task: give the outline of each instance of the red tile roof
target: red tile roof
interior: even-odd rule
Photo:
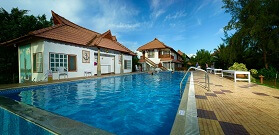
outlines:
[[[171,48],[167,46],[156,38],[154,40],[142,46],[137,49],[139,51],[145,50],[158,49]]]
[[[183,56],[183,51],[182,53],[179,49],[177,52],[180,56]]]
[[[118,51],[132,55],[136,55],[133,52],[118,42],[116,41],[116,37],[111,35],[111,34],[110,30],[102,34],[96,32],[85,28],[75,24],[72,22],[60,16],[52,11],[54,26],[49,27],[37,30],[30,32],[26,35],[6,42],[0,44],[10,44],[20,42],[25,39],[25,41],[27,37],[36,37],[54,40],[61,41],[69,43],[71,43],[83,46],[92,46],[105,48],[114,50]]]
[[[177,53],[172,47],[165,45],[163,42],[159,41],[156,37],[153,41],[149,42],[146,44],[142,46],[137,49],[139,51],[149,50],[156,49],[163,49],[168,48],[172,50],[176,53]]]

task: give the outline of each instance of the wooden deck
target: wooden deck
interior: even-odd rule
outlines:
[[[199,73],[194,73],[195,93],[199,125],[200,130],[200,134],[279,134],[279,90],[259,85],[253,83],[241,82],[234,82],[226,78],[222,78],[217,75],[210,75],[210,92],[201,87],[201,85],[204,85],[204,75]]]

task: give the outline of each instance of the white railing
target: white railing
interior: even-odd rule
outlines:
[[[183,78],[180,83],[180,94],[182,97],[182,88],[181,90],[182,84],[186,76],[190,70],[191,69],[193,69],[204,72],[205,74],[205,87],[209,88],[208,89],[209,92],[210,89],[209,78],[208,74],[205,70],[194,67],[190,67],[185,74]],[[206,82],[208,85],[206,86]]]

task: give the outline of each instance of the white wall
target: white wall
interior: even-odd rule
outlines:
[[[154,49],[154,58],[149,58],[151,60],[156,64],[159,64],[160,63],[159,54],[159,53],[158,49]],[[148,57],[148,53],[147,56]]]
[[[49,62],[50,58],[50,53],[56,53],[69,54],[76,55],[77,63],[77,70],[72,72],[70,70],[68,73],[68,77],[70,78],[79,77],[83,77],[84,75],[84,71],[90,71],[94,74],[91,75],[97,74],[97,64],[95,67],[94,64],[95,59],[94,54],[98,54],[98,50],[96,47],[92,47],[88,48],[65,43],[47,40],[37,40],[39,41],[32,42],[31,45],[31,54],[32,76],[32,80],[37,81],[47,81],[46,76],[47,70],[51,69],[50,68]],[[121,58],[121,52],[101,48],[101,74],[110,73],[120,74],[121,67],[121,63],[119,62],[119,58]],[[34,73],[33,70],[33,53],[37,53],[35,52],[42,52],[43,62],[43,73]],[[90,63],[82,63],[82,53],[83,49],[90,52]],[[132,56],[123,54],[122,60],[123,64],[123,69],[124,67],[124,60],[131,60],[131,69],[124,69],[124,73],[132,72]],[[53,72],[53,78],[54,80],[58,79],[58,74],[57,72]],[[19,70],[19,76],[20,74],[20,68]],[[19,58],[19,62],[20,64],[20,60]]]
[[[89,71],[93,72],[94,62],[94,53],[95,51],[91,49],[85,48],[79,46],[75,46],[70,44],[61,43],[49,41],[44,41],[44,54],[43,58],[44,64],[44,73],[46,73],[49,68],[49,62],[50,58],[49,54],[52,53],[59,53],[76,55],[77,63],[77,70],[75,71],[69,71],[68,73],[68,77],[71,78],[76,77],[80,77],[84,76],[84,71]],[[82,63],[82,50],[90,51],[90,63]],[[58,73],[54,72],[53,75],[53,79],[58,79]],[[62,75],[61,77],[63,78]]]
[[[94,66],[94,62],[96,61],[95,57],[97,57],[98,49],[95,47],[86,48],[69,44],[61,43],[50,41],[44,41],[44,52],[43,56],[44,66],[44,73],[46,73],[49,68],[49,52],[58,53],[72,54],[76,55],[77,61],[77,71],[75,72],[69,72],[68,75],[69,78],[78,77],[83,77],[84,75],[84,71],[90,71],[94,74],[97,74],[97,66],[98,65]],[[101,72],[102,74],[111,73],[119,74],[120,72],[121,63],[119,63],[119,59],[121,55],[121,53],[117,51],[106,49],[101,48],[100,50],[101,56],[101,60],[100,58],[101,64]],[[90,63],[82,63],[82,50],[90,51]],[[124,62],[124,59],[127,60],[132,60],[132,56],[130,55],[123,55],[122,61]],[[58,73],[53,73],[53,79],[58,79]],[[128,70],[124,70],[124,73],[132,72],[132,68]]]

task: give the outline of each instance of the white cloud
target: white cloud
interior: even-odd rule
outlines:
[[[174,41],[178,41],[186,39],[185,36],[181,35],[177,35],[173,37],[172,40]]]
[[[136,22],[134,17],[138,15],[139,11],[138,11],[131,6],[127,6],[125,3],[121,3],[121,1],[100,0],[99,0],[91,4],[96,4],[96,8],[92,8],[92,12],[95,12],[95,14],[92,14],[91,19],[93,29],[97,31],[104,32],[110,29],[115,32],[117,32],[125,30],[133,30],[137,28],[142,24],[137,22]]]
[[[211,3],[210,2],[212,2],[211,0],[203,0],[202,3],[194,11],[196,13],[203,9],[206,6]],[[214,2],[214,1],[213,2]]]
[[[28,14],[39,15],[46,14],[48,19],[51,17],[51,10],[72,21],[76,23],[78,23],[82,20],[81,19],[79,16],[79,14],[85,7],[81,0],[77,0],[69,2],[68,0],[60,0],[56,1],[52,0],[16,0],[12,1],[6,0],[2,0],[0,3],[1,3],[1,7],[2,7],[9,12],[12,8],[17,7],[20,9],[29,10]]]
[[[195,54],[187,54],[187,56],[191,58],[191,57],[195,57],[197,55]]]
[[[166,16],[165,21],[168,20],[176,19],[179,18],[187,16],[187,12],[186,14],[185,11],[179,11],[174,14],[170,14]]]
[[[214,34],[216,35],[220,35],[224,33],[224,32],[223,28],[221,28]]]
[[[174,1],[172,0],[151,0],[150,6],[151,12],[151,14],[150,18],[155,20],[163,14],[164,14],[169,6],[173,4]]]

